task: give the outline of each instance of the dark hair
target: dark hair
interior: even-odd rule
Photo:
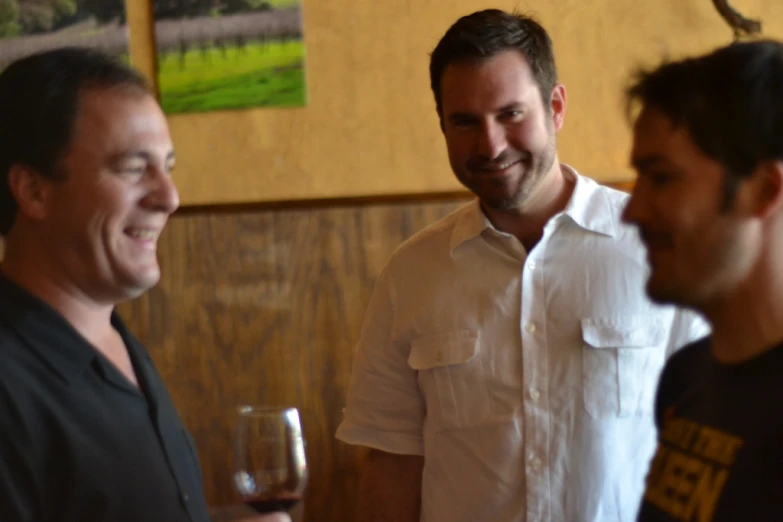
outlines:
[[[730,208],[740,180],[751,174],[760,163],[767,160],[783,160],[783,43],[769,40],[736,43],[720,48],[708,54],[666,63],[651,71],[637,73],[634,83],[627,90],[628,112],[641,101],[642,106],[653,108],[664,114],[676,126],[682,126],[695,144],[704,154],[721,164],[726,172],[724,187],[726,208]]]
[[[0,181],[0,236],[7,235],[16,217],[17,205],[10,191],[8,175],[12,166],[20,164],[28,166],[44,176],[54,179],[63,178],[58,165],[70,143],[77,114],[81,92],[88,88],[126,87],[144,92],[151,92],[149,85],[143,76],[117,58],[92,49],[70,47],[38,53],[16,61],[0,73]]]
[[[494,8],[480,11],[461,17],[447,31],[431,54],[430,65],[430,79],[438,113],[442,114],[442,99],[440,89],[440,84],[443,73],[447,66],[455,62],[485,60],[505,51],[515,50],[521,53],[531,68],[545,105],[557,81],[557,73],[551,39],[545,29],[530,17],[519,13],[508,13]]]

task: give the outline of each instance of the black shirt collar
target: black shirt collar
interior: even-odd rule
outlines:
[[[39,356],[52,370],[69,383],[75,382],[99,354],[61,314],[45,302],[10,280],[0,272],[0,322],[16,332],[25,344]],[[112,312],[111,323],[123,338],[132,356],[149,359],[148,354],[130,334],[117,314]]]

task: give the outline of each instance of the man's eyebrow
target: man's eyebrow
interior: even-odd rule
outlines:
[[[124,160],[135,159],[137,158],[149,161],[153,158],[153,155],[145,151],[139,150],[134,150],[116,154],[112,158],[114,161],[119,162]],[[176,161],[176,156],[173,150],[167,154],[166,159],[167,162]]]

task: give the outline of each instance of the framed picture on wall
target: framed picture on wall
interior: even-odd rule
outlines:
[[[158,83],[161,102],[165,112],[169,114],[258,107],[293,107],[306,105],[305,56],[300,0],[152,0],[155,23]]]
[[[118,55],[128,60],[128,34],[124,0],[0,0],[0,70],[11,62],[34,53],[70,45],[93,47]]]

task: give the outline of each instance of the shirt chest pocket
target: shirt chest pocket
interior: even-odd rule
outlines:
[[[419,385],[425,398],[427,413],[427,421],[438,431],[470,427],[482,423],[489,415],[489,401],[481,352],[480,334],[476,331],[457,331],[418,338],[412,341],[408,363],[410,367],[418,372]]]
[[[623,417],[649,413],[653,410],[655,390],[665,358],[666,348],[666,333],[662,320],[656,316],[648,317],[638,316],[618,318],[586,318],[581,321],[583,343],[582,352],[583,395],[586,412],[593,418],[612,416]]]

